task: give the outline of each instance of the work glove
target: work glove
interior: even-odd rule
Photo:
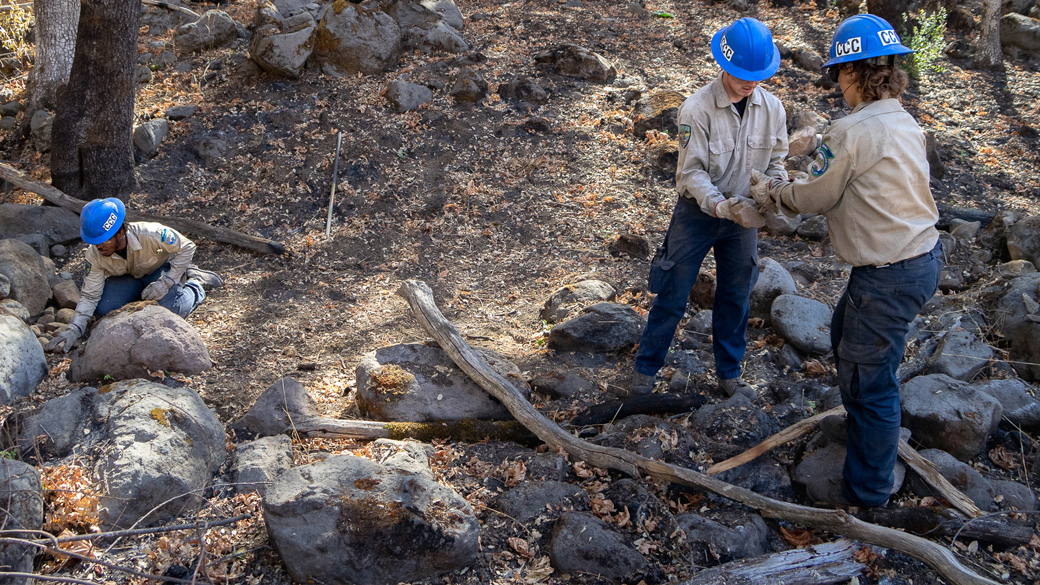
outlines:
[[[786,182],[781,179],[768,176],[756,170],[752,170],[751,175],[751,180],[750,195],[762,210],[772,209],[776,211],[778,194],[780,187]]]
[[[754,201],[746,197],[738,196],[734,196],[719,202],[715,207],[715,213],[718,218],[730,220],[746,228],[752,228],[757,229],[765,226],[765,219],[757,209]]]
[[[148,285],[142,292],[140,297],[144,300],[149,300],[158,301],[162,300],[175,282],[168,276],[164,273],[159,279]]]
[[[75,322],[72,322],[60,333],[55,336],[48,344],[46,348],[48,352],[54,352],[58,351],[58,347],[64,344],[63,352],[68,353],[77,346],[84,332],[83,328]]]

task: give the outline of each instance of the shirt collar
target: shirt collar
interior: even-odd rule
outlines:
[[[131,225],[128,224],[126,232],[127,246],[127,250],[138,251],[142,249],[142,245],[139,240],[136,233],[136,229],[133,229]]]
[[[722,75],[721,71],[712,83],[712,91],[715,101],[716,107],[721,108],[729,108],[735,105],[730,99],[722,80]],[[760,88],[756,87],[752,94],[748,98],[747,105],[762,105],[762,99]]]

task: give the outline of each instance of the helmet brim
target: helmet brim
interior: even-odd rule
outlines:
[[[859,53],[852,55],[832,58],[823,64],[821,68],[828,68],[838,65],[861,61],[876,57],[904,55],[914,53],[914,51],[902,45],[898,47],[888,47],[878,50],[865,53]]]

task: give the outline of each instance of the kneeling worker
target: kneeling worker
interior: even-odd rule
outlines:
[[[90,245],[85,254],[86,272],[75,316],[64,331],[54,337],[47,347],[48,351],[55,351],[63,343],[65,353],[84,335],[90,316],[101,317],[129,303],[141,300],[152,300],[182,317],[187,317],[206,297],[206,291],[223,285],[222,280],[214,273],[200,269],[191,264],[196,247],[193,242],[173,229],[157,223],[145,222],[125,223],[125,205],[117,198],[91,200],[81,211],[81,238]]]

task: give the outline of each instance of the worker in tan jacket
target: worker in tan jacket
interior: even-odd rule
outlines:
[[[942,252],[936,228],[937,209],[929,189],[929,172],[923,131],[897,100],[908,84],[907,76],[894,59],[910,52],[887,21],[868,13],[848,18],[836,29],[827,66],[832,79],[838,83],[853,113],[836,121],[828,130],[807,178],[788,183],[753,172],[751,194],[759,204],[778,206],[784,213],[823,213],[836,255],[853,266],[846,288],[835,309],[830,329],[842,401],[846,411],[847,449],[841,486],[812,485],[809,496],[817,501],[858,506],[884,506],[894,489],[894,468],[897,458],[901,412],[897,369],[902,359],[909,324],[936,291],[942,268]]]
[[[206,298],[206,291],[224,284],[217,275],[192,265],[196,244],[175,230],[157,223],[145,222],[125,223],[125,207],[117,197],[90,201],[81,212],[81,238],[90,245],[85,253],[86,273],[75,315],[66,329],[55,337],[48,346],[48,351],[55,351],[63,344],[67,353],[84,334],[90,317],[100,317],[131,302],[142,300],[152,300],[184,318]]]

